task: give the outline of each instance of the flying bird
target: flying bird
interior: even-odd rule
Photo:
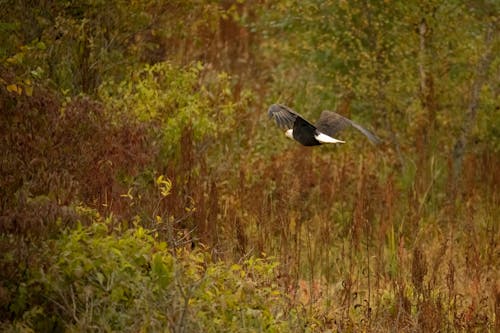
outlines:
[[[290,138],[294,139],[305,146],[311,146],[320,145],[326,143],[345,143],[345,141],[339,140],[334,137],[337,133],[350,126],[354,127],[366,136],[373,144],[378,144],[382,141],[374,134],[360,125],[349,119],[331,111],[323,111],[315,126],[306,120],[299,114],[288,107],[280,104],[274,104],[269,107],[268,112],[269,117],[274,119],[279,127],[287,129],[285,135]]]

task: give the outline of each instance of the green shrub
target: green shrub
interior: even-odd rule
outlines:
[[[140,227],[132,228],[121,234],[109,231],[109,224],[97,221],[89,227],[82,227],[63,233],[60,238],[48,242],[39,252],[38,264],[29,268],[26,277],[12,293],[13,298],[9,308],[14,321],[3,323],[3,328],[8,331],[24,330],[47,331],[59,330],[72,331],[93,331],[98,330],[128,332],[146,331],[187,332],[243,332],[262,331],[277,332],[290,330],[285,319],[285,299],[274,282],[276,264],[271,260],[250,258],[240,265],[212,261],[206,252],[177,250],[175,255],[170,252],[165,242],[157,241],[151,233]]]
[[[229,76],[224,73],[219,74],[214,78],[208,78],[202,83],[203,79],[202,75],[203,67],[200,63],[182,68],[175,66],[169,62],[160,62],[153,65],[145,65],[138,69],[132,71],[131,77],[118,83],[111,81],[106,82],[99,88],[99,97],[114,113],[118,122],[123,114],[132,115],[144,122],[152,122],[161,125],[165,142],[173,146],[180,140],[182,131],[187,127],[192,128],[194,139],[198,141],[207,135],[213,136],[222,134],[232,128],[233,122],[233,115],[236,106],[230,88]]]

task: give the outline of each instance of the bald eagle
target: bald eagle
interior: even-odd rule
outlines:
[[[333,137],[339,132],[349,126],[354,127],[366,136],[373,144],[380,144],[380,139],[374,134],[360,125],[349,119],[331,111],[323,111],[316,125],[312,125],[299,114],[288,107],[280,104],[274,104],[269,107],[268,112],[269,117],[274,119],[279,127],[287,129],[285,133],[287,137],[294,139],[305,146],[311,146],[320,145],[326,143],[345,143],[345,141],[339,140]]]

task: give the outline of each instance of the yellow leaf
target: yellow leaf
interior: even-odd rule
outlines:
[[[15,92],[20,95],[22,92],[22,88],[16,84],[11,84],[6,87],[9,92]]]
[[[27,96],[32,96],[33,92],[33,87],[31,86],[25,86],[25,92]]]
[[[242,269],[242,266],[238,264],[234,264],[230,267],[231,271],[238,271]]]

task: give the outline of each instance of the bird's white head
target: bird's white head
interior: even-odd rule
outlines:
[[[288,129],[285,133],[285,134],[288,138],[293,139],[293,129]]]

